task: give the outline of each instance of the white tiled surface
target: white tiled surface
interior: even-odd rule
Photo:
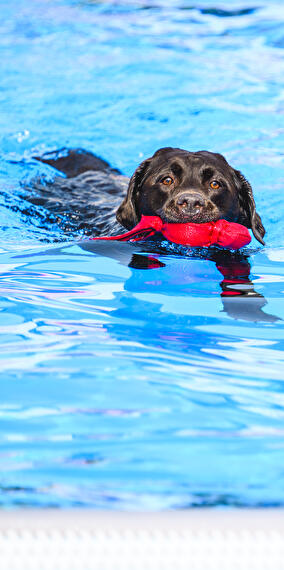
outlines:
[[[199,511],[154,513],[102,513],[95,511],[77,511],[13,511],[0,513],[0,570],[168,570],[284,570],[284,514],[281,510],[237,511],[224,512],[203,510]]]

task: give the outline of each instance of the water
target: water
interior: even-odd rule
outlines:
[[[87,506],[116,509],[159,509],[209,505],[283,505],[284,478],[283,469],[284,402],[283,395],[283,227],[284,57],[284,8],[281,2],[223,2],[151,1],[19,1],[12,3],[1,2],[1,163],[0,240],[1,296],[0,300],[1,424],[1,506]],[[81,147],[98,154],[129,176],[143,159],[160,147],[171,145],[192,150],[205,149],[223,153],[233,166],[243,171],[253,186],[258,209],[267,231],[265,249],[253,241],[245,256],[232,260],[172,246],[90,243],[80,241],[80,233],[67,235],[56,222],[43,223],[45,211],[24,201],[23,189],[39,176],[44,184],[54,179],[54,169],[36,162],[32,157],[61,147]]]

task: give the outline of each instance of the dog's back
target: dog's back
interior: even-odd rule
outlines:
[[[56,176],[52,182],[43,182],[42,179],[33,180],[32,186],[26,189],[25,199],[36,206],[40,206],[46,209],[65,233],[72,233],[80,232],[86,235],[112,235],[121,231],[121,227],[116,220],[115,213],[127,191],[129,179],[121,174],[117,169],[113,169],[107,162],[92,154],[81,149],[70,150],[62,149],[52,153],[48,153],[40,157],[34,157],[39,161],[48,164],[57,170],[65,174],[66,178],[61,176]],[[48,215],[48,222],[53,219]]]

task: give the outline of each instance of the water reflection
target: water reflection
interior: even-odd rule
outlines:
[[[268,314],[262,310],[268,302],[263,295],[255,290],[253,281],[250,276],[251,268],[248,255],[239,252],[233,253],[212,248],[208,250],[206,254],[202,253],[200,258],[214,263],[223,278],[220,284],[221,291],[220,296],[224,311],[230,318],[244,321],[273,323],[281,319],[274,315]],[[159,249],[157,254],[151,255],[144,253],[132,253],[128,251],[114,252],[114,247],[104,249],[104,255],[117,255],[120,263],[127,264],[129,268],[142,271],[132,272],[131,277],[125,282],[125,289],[133,292],[144,291],[157,293],[157,289],[162,293],[169,284],[175,284],[181,287],[192,281],[192,277],[194,273],[192,265],[195,260],[183,265],[177,277],[176,265],[170,266],[167,262],[166,256],[162,255],[163,261],[160,260]],[[159,284],[155,279],[143,278],[143,270],[153,270],[160,268],[167,268],[165,275],[166,279],[161,280],[159,274]],[[81,248],[96,252],[97,247],[94,242],[81,243]]]
[[[237,258],[232,254],[227,256],[222,253],[215,255],[212,261],[215,261],[217,268],[224,277],[220,284],[222,290],[221,295],[224,310],[231,318],[254,322],[267,322],[272,323],[280,319],[275,316],[267,313],[263,311],[263,307],[268,303],[264,296],[255,290],[254,285],[250,277],[251,267],[248,256],[240,254]]]
[[[180,254],[164,244],[92,242],[87,241],[6,258],[10,268],[2,277],[10,304],[2,315],[6,343],[1,350],[1,366],[4,371],[3,402],[0,415],[4,428],[1,443],[5,453],[14,455],[2,457],[3,484],[2,504],[82,505],[108,508],[112,496],[117,508],[149,507],[156,508],[228,504],[251,505],[282,503],[282,463],[283,448],[282,357],[277,340],[278,327],[272,325],[277,318],[264,312],[265,299],[254,287],[249,255],[212,250]],[[8,316],[11,329],[7,338]],[[265,289],[270,300],[272,289]],[[267,461],[273,468],[266,472]],[[248,487],[247,480],[257,483]]]

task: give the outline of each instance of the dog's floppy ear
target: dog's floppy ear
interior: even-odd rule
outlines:
[[[116,217],[119,223],[128,229],[132,229],[139,221],[137,209],[137,200],[140,186],[150,163],[153,158],[150,158],[143,161],[138,167],[135,171],[130,180],[128,188],[127,195],[119,207],[116,213]]]
[[[234,169],[234,175],[237,186],[239,190],[240,216],[238,222],[251,229],[256,239],[263,245],[265,245],[263,238],[265,234],[265,230],[262,223],[261,219],[259,215],[256,211],[256,208],[251,185],[240,171]]]
[[[139,195],[139,190],[151,161],[160,154],[164,154],[175,149],[171,147],[164,147],[157,150],[152,157],[144,160],[137,168],[130,180],[126,197],[121,204],[116,213],[116,217],[119,223],[128,229],[132,229],[139,221],[139,216],[137,204],[138,200],[137,199]]]

